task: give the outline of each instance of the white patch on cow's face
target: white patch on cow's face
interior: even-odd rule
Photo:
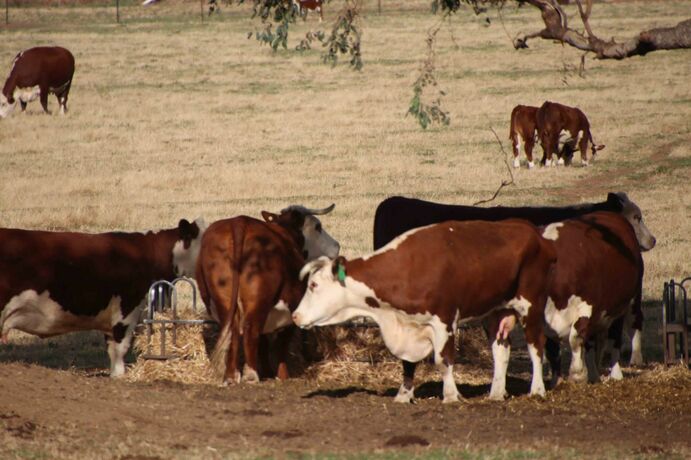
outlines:
[[[287,304],[283,300],[279,300],[279,302],[270,310],[262,331],[263,334],[267,334],[275,331],[279,329],[293,324],[290,311]]]
[[[581,317],[591,318],[593,307],[578,296],[573,294],[567,302],[567,306],[562,310],[557,309],[552,298],[548,297],[545,309],[545,321],[548,327],[561,339],[566,339],[570,334],[573,324]]]
[[[392,240],[384,246],[373,252],[369,254],[362,257],[362,260],[365,261],[380,254],[397,249],[407,238],[421,230],[431,227],[435,224],[425,226],[416,228],[409,230],[398,236]]]
[[[17,100],[13,103],[9,103],[6,96],[0,92],[0,118],[4,118],[10,115],[12,111],[13,111],[17,104]]]
[[[546,226],[542,234],[543,238],[555,241],[557,241],[559,236],[559,228],[565,225],[561,222],[556,222],[558,223],[553,223]]]
[[[618,192],[616,194],[620,201],[623,208],[621,214],[626,218],[633,228],[641,250],[643,251],[647,251],[653,248],[656,243],[656,239],[647,227],[644,222],[641,210],[634,202],[629,199],[626,193]]]
[[[173,265],[175,270],[176,276],[186,276],[191,278],[195,277],[196,263],[201,247],[202,238],[207,226],[205,222],[202,218],[197,218],[194,222],[200,230],[197,237],[192,240],[186,249],[183,240],[178,240],[175,244],[172,250],[173,258]]]
[[[326,256],[333,259],[338,256],[340,249],[339,243],[330,236],[322,227],[320,220],[312,214],[307,214],[302,227],[302,233],[305,240],[304,249],[307,253],[306,261],[310,261],[322,256]]]

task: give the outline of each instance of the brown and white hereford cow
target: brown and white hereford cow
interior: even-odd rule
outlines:
[[[307,292],[293,315],[294,324],[304,328],[337,324],[359,316],[369,317],[379,325],[385,344],[393,354],[404,361],[403,383],[395,399],[399,402],[410,402],[413,397],[414,364],[432,353],[436,364],[443,376],[444,403],[457,401],[459,396],[453,377],[453,366],[455,358],[454,336],[458,323],[488,317],[494,364],[494,374],[490,395],[491,399],[503,399],[506,393],[505,382],[510,349],[507,334],[514,311],[523,322],[533,367],[531,395],[545,395],[542,373],[544,304],[555,254],[553,245],[542,237],[532,224],[520,220],[509,220],[502,222],[450,221],[409,231],[374,253],[348,261],[341,257],[334,261],[322,259],[306,264],[300,276],[309,275]]]
[[[584,359],[584,345],[591,339],[606,339],[611,327],[616,323],[612,353],[611,378],[622,379],[622,373],[618,362],[620,354],[622,325],[625,317],[637,304],[640,309],[643,271],[640,242],[628,221],[617,213],[597,212],[561,222],[550,224],[544,228],[543,237],[554,241],[558,259],[549,292],[545,310],[546,332],[550,337],[568,342],[572,352],[569,378],[575,381],[583,381],[589,376],[591,381],[599,380],[599,372],[591,353],[588,359]],[[553,384],[557,381],[561,372],[558,348],[548,347],[547,355],[552,368]]]
[[[306,17],[307,11],[310,10],[318,12],[319,16],[319,21],[322,22],[323,20],[323,10],[322,12],[323,4],[323,0],[293,0],[293,4],[297,11],[300,16]]]
[[[196,269],[196,276],[201,296],[214,319],[221,325],[221,332],[212,357],[215,366],[225,367],[224,382],[258,382],[258,351],[260,334],[267,333],[292,325],[291,313],[297,306],[305,290],[305,284],[299,280],[299,272],[306,261],[321,256],[337,257],[340,245],[328,235],[315,215],[325,214],[334,209],[333,205],[321,210],[313,210],[298,206],[287,207],[278,215],[263,211],[262,215],[266,222],[245,216],[217,221],[210,225],[204,235]],[[277,345],[279,366],[277,374],[282,380],[288,377],[285,346]],[[241,337],[243,342],[245,365],[243,373],[239,372],[239,351]],[[290,330],[278,340],[284,344]]]
[[[513,167],[520,168],[520,143],[519,136],[523,140],[525,153],[528,161],[527,165],[529,169],[534,167],[532,152],[534,147],[537,127],[536,124],[536,115],[538,108],[532,106],[518,105],[512,110],[510,122],[510,130],[509,137],[512,143],[514,158]]]
[[[577,146],[581,154],[581,161],[583,165],[588,165],[587,150],[590,142],[592,152],[591,159],[594,159],[597,152],[606,146],[596,144],[593,140],[588,119],[580,109],[553,102],[545,101],[536,114],[536,122],[538,134],[543,150],[543,157],[540,163],[546,166],[553,166],[552,156],[556,153],[558,157],[558,164],[569,164],[571,160],[571,146]],[[566,144],[560,149],[560,143]],[[565,135],[566,139],[559,139]]]
[[[0,119],[8,116],[16,106],[18,100],[24,112],[27,103],[39,98],[44,111],[48,114],[52,113],[48,110],[48,96],[50,92],[56,95],[62,115],[67,112],[67,102],[75,67],[75,60],[70,51],[64,48],[55,46],[56,47],[36,47],[20,52],[14,59],[11,70],[0,95]]]
[[[111,377],[121,376],[125,371],[123,358],[128,349],[151,283],[161,279],[172,280],[179,274],[193,270],[204,225],[201,220],[190,223],[183,219],[177,228],[145,233],[108,233],[96,234],[38,231],[0,228],[0,330],[3,342],[7,343],[9,331],[15,329],[41,337],[47,337],[80,330],[98,330],[106,335],[111,366]]]

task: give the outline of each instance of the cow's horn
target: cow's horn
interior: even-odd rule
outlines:
[[[330,213],[334,208],[335,207],[335,203],[333,203],[333,204],[325,208],[321,209],[312,209],[306,208],[307,212],[313,215],[322,215]]]

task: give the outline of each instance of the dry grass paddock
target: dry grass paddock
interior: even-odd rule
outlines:
[[[501,181],[508,177],[503,155],[490,129],[497,131],[507,153],[509,112],[517,103],[538,105],[547,99],[581,107],[588,116],[597,142],[607,144],[592,166],[514,171],[515,185],[505,188],[492,204],[513,205],[533,204],[560,205],[603,200],[608,191],[625,190],[642,208],[648,225],[658,238],[658,246],[645,256],[644,298],[650,302],[659,300],[663,280],[691,275],[691,88],[688,83],[691,67],[688,51],[659,52],[618,62],[588,59],[584,78],[575,74],[581,53],[552,43],[535,41],[528,50],[514,51],[506,34],[541,28],[538,16],[528,8],[505,8],[503,26],[495,15],[491,26],[467,13],[456,16],[437,36],[437,74],[452,124],[423,131],[406,113],[425,48],[425,31],[439,20],[428,13],[428,1],[384,1],[384,15],[375,14],[375,1],[365,1],[362,72],[354,72],[341,63],[335,69],[321,64],[319,48],[300,53],[292,49],[306,32],[319,26],[313,15],[291,27],[290,48],[274,53],[246,35],[258,27],[249,17],[249,6],[223,6],[222,14],[199,21],[198,3],[173,1],[147,8],[124,2],[122,25],[113,24],[113,9],[95,1],[96,6],[12,8],[10,26],[0,29],[0,74],[4,77],[17,51],[41,44],[58,44],[71,49],[77,60],[67,117],[42,115],[38,102],[0,123],[0,226],[79,231],[140,230],[175,226],[180,218],[203,216],[209,221],[245,213],[256,217],[262,209],[275,211],[294,203],[320,207],[336,202],[336,211],[322,219],[326,229],[340,241],[346,257],[370,251],[372,221],[376,205],[387,196],[398,194],[466,205],[491,196]],[[597,3],[591,24],[600,34],[623,38],[649,27],[672,25],[691,10],[691,1]],[[326,7],[326,26],[334,19],[339,0]]]

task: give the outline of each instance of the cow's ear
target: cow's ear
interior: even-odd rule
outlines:
[[[276,221],[278,217],[276,214],[266,211],[261,211],[261,214],[263,218],[266,222],[271,223]]]
[[[610,192],[609,194],[608,192],[607,202],[612,208],[617,210],[619,211],[623,210],[623,201],[621,196],[622,192],[616,193],[614,193]]]
[[[332,268],[332,272],[334,279],[338,281],[342,284],[344,284],[346,275],[346,269],[345,265],[346,261],[345,257],[339,256],[333,261]]]
[[[180,219],[178,226],[178,230],[181,238],[185,240],[189,240],[193,239],[197,237],[199,233],[199,229],[196,223],[191,223],[185,219]]]

